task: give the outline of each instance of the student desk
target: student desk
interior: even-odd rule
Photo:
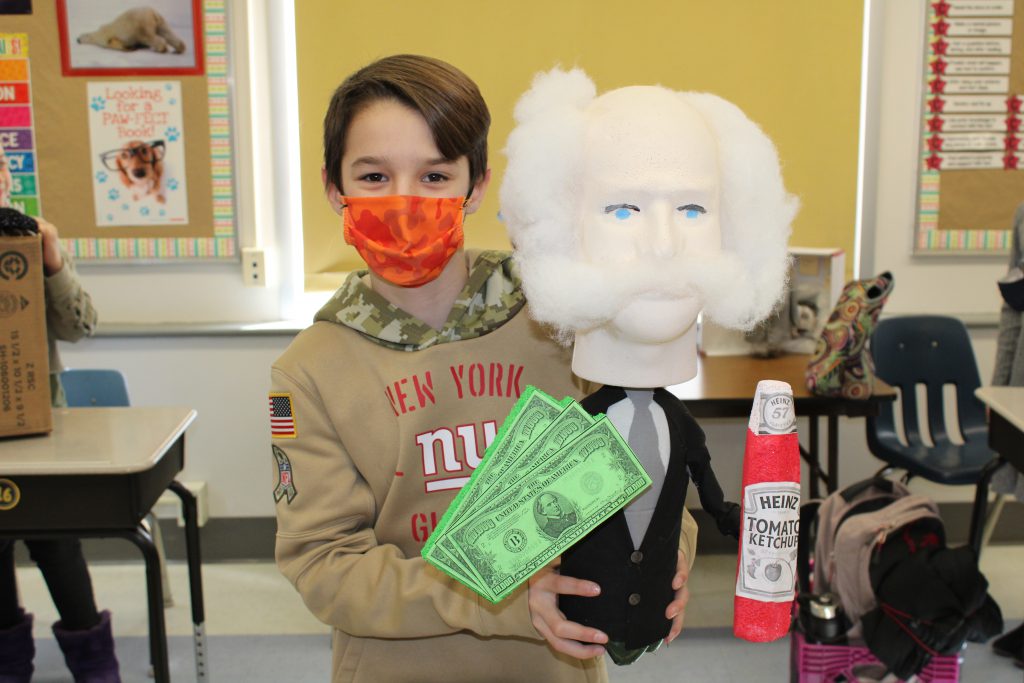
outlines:
[[[12,538],[70,536],[77,537],[121,537],[130,540],[143,552],[146,568],[151,660],[156,682],[170,681],[159,556],[150,534],[140,523],[168,487],[181,498],[185,525],[192,612],[195,633],[197,680],[205,680],[205,640],[198,529],[195,497],[174,478],[184,467],[184,433],[196,416],[195,410],[177,407],[125,407],[54,409],[54,429],[49,435],[0,439],[0,537]]]
[[[819,497],[819,478],[824,482],[828,493],[838,489],[838,420],[839,416],[862,417],[878,415],[882,404],[895,400],[896,391],[876,377],[875,390],[869,399],[858,400],[813,395],[806,388],[804,373],[811,356],[802,354],[790,354],[769,359],[761,359],[747,355],[699,356],[697,376],[688,382],[670,387],[670,391],[684,402],[695,418],[749,418],[757,384],[760,380],[770,379],[788,382],[793,390],[796,415],[808,419],[807,449],[801,444],[801,455],[810,467],[809,495],[813,498]],[[819,417],[825,417],[827,426],[827,471],[822,468],[819,453]]]
[[[973,508],[970,532],[970,544],[980,553],[980,543],[987,512],[989,485],[992,476],[996,470],[1008,461],[1019,471],[1024,473],[1024,387],[990,386],[978,388],[974,393],[989,409],[989,445],[998,455],[984,469],[978,484]]]

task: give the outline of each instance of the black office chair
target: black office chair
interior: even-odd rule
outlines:
[[[126,382],[121,372],[114,369],[66,369],[60,373],[60,380],[69,407],[126,407],[130,405]],[[158,519],[152,511],[146,517],[145,523],[149,530],[159,554],[163,589],[163,598],[166,606],[173,606],[173,598],[167,574],[165,553]]]
[[[966,328],[960,320],[951,317],[922,315],[887,318],[878,324],[871,338],[870,347],[877,376],[900,391],[900,413],[897,418],[895,407],[867,420],[867,442],[871,453],[892,467],[906,470],[908,477],[919,476],[934,482],[951,485],[978,485],[986,469],[997,456],[988,446],[988,429],[984,406],[973,394],[980,385],[979,372]],[[955,386],[957,427],[964,443],[956,443],[950,437],[951,430],[945,419],[943,391],[946,385]],[[993,508],[982,537],[972,539],[976,551],[980,552],[990,534],[1002,502],[1001,497]],[[925,386],[926,400],[923,406],[919,404],[916,388],[921,385]],[[927,434],[923,434],[918,411],[926,417],[922,422]],[[898,419],[906,439],[901,439],[897,425]]]

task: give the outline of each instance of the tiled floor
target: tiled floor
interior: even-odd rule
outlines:
[[[270,563],[208,564],[202,568],[208,636],[326,635],[330,629],[311,617],[295,592]],[[688,628],[716,630],[693,634],[693,640],[722,653],[735,644],[729,632],[722,629],[731,625],[735,557],[721,555],[699,557],[690,580],[692,595],[685,622]],[[92,565],[92,574],[99,604],[113,612],[115,637],[121,638],[144,637],[147,633],[144,570],[141,563]],[[1021,577],[1024,564],[1024,546],[989,546],[982,557],[982,569],[990,583],[990,590],[1009,621],[1024,619],[1024,583]],[[18,569],[23,604],[36,615],[36,636],[40,639],[52,639],[48,626],[58,618],[38,571],[32,566]],[[170,636],[188,636],[192,634],[186,566],[182,563],[172,563],[168,569],[175,604],[165,611]],[[751,661],[752,672],[758,670],[758,657],[769,658],[774,671],[786,671],[786,652],[781,648],[755,650],[741,643],[737,652]],[[994,675],[986,673],[985,681],[1022,681],[1021,671],[1007,664]],[[645,676],[643,667],[635,666],[627,677],[628,668],[613,672],[613,680],[661,680]],[[323,658],[330,657],[324,637]],[[783,680],[772,675],[757,680]],[[218,680],[235,680],[221,674]],[[982,680],[964,676],[961,681]]]

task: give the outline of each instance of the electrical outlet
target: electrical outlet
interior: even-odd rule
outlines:
[[[242,253],[242,268],[244,284],[247,286],[262,287],[266,286],[265,252],[261,249],[257,248],[243,248]]]

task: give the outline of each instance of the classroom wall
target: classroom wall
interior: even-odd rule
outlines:
[[[467,245],[480,248],[509,248],[505,232],[498,220],[498,187],[505,164],[502,148],[513,125],[513,107],[536,73],[556,66],[584,68],[601,91],[634,84],[658,84],[675,89],[713,92],[735,103],[765,130],[778,147],[788,189],[800,197],[803,205],[794,225],[794,245],[852,249],[856,208],[856,165],[863,0],[788,0],[783,3],[737,0],[726,2],[635,0],[627,8],[614,0],[519,0],[514,3],[492,3],[470,0],[424,3],[402,0],[386,3],[340,3],[335,0],[304,0],[295,3],[298,76],[298,105],[306,288],[335,288],[345,272],[362,266],[354,249],[343,244],[339,219],[324,200],[321,177],[323,116],[332,93],[346,75],[382,56],[403,52],[431,55],[456,65],[476,81],[491,111],[490,162],[496,179],[479,211],[466,222]],[[348,27],[340,44],[338,27]]]

